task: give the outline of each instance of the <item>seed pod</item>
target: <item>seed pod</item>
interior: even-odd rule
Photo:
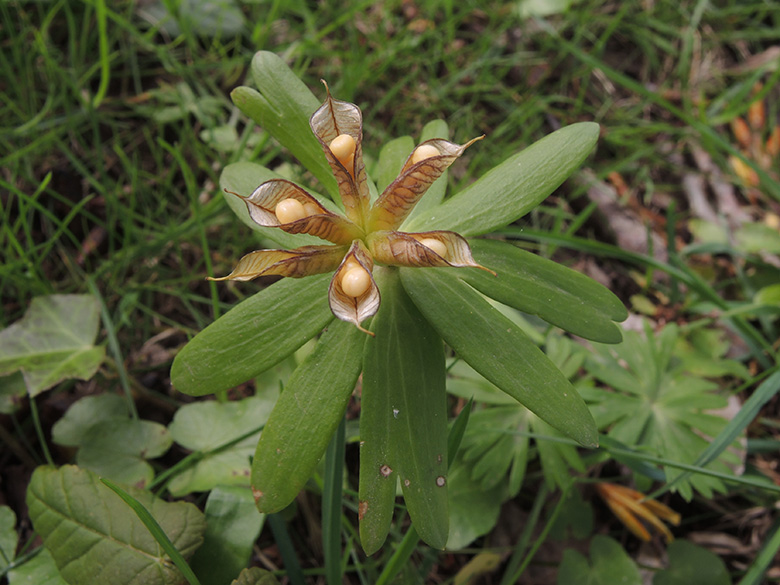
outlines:
[[[380,298],[379,290],[371,274],[373,267],[373,261],[361,240],[355,240],[334,275],[329,290],[329,302],[331,310],[335,316],[341,320],[353,323],[363,331],[370,334],[367,330],[361,327],[361,322],[374,315],[379,310]]]

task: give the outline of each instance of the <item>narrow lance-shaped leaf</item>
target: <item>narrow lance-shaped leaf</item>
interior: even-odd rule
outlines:
[[[385,538],[397,475],[400,480],[409,514],[420,537],[433,547],[443,548],[446,543],[448,528],[446,479],[447,473],[447,432],[444,355],[441,339],[422,316],[403,290],[396,268],[379,271],[384,299],[383,309],[371,323],[375,338],[367,340],[364,370],[361,416],[361,475],[360,479],[361,539],[365,551],[369,554],[381,546]]]
[[[286,232],[294,234],[305,233],[338,244],[347,244],[362,235],[362,231],[350,221],[329,211],[304,190],[293,183],[283,179],[274,179],[266,182],[257,187],[248,197],[243,197],[252,220],[262,227],[277,227]]]
[[[352,221],[362,226],[370,196],[368,187],[367,176],[362,154],[362,113],[356,105],[332,98],[328,89],[326,101],[311,115],[310,126],[320,144],[339,186],[339,190],[347,217]],[[346,150],[334,152],[331,147],[336,139],[345,135],[349,137],[346,142]]]
[[[176,355],[171,370],[171,380],[174,388],[184,393],[197,396],[225,390],[249,380],[275,365],[291,354],[320,331],[332,318],[327,301],[328,274],[300,279],[285,279],[244,300],[197,335]]]
[[[468,237],[489,233],[518,219],[535,207],[551,193],[575,170],[580,166],[592,149],[598,138],[599,126],[591,122],[582,122],[565,127],[547,136],[506,160],[468,187],[440,205],[416,216],[405,228],[414,231],[418,229],[436,229],[451,230]]]
[[[400,174],[384,191],[372,207],[369,223],[373,230],[394,230],[400,226],[429,187],[470,145],[484,137],[477,137],[461,146],[442,139],[431,139],[417,146],[407,159]]]
[[[268,513],[277,512],[290,504],[312,474],[342,417],[360,372],[362,361],[362,349],[366,336],[347,323],[333,320],[313,351],[295,371],[285,387],[261,435],[252,465],[252,485],[257,506],[260,511]]]
[[[369,333],[360,326],[363,321],[376,314],[380,305],[380,292],[372,276],[373,264],[372,258],[360,240],[356,240],[332,278],[328,294],[330,307],[334,315],[341,320],[352,323],[364,332]]]
[[[252,252],[242,257],[232,272],[224,277],[208,277],[208,280],[219,281],[229,280],[248,281],[263,276],[277,275],[287,277],[297,278],[330,272],[338,266],[347,246],[324,246],[307,246],[293,250],[261,250]]]
[[[581,397],[550,359],[514,324],[492,307],[473,289],[457,277],[456,272],[448,270],[421,270],[402,268],[401,275],[404,287],[422,313],[457,354],[482,375],[548,423],[584,446],[594,447],[598,444],[597,429],[592,417]]]
[[[612,321],[623,321],[627,316],[627,312],[621,301],[608,289],[586,276],[568,268],[507,243],[493,240],[471,240],[471,248],[479,262],[497,272],[495,277],[479,271],[462,271],[458,276],[486,295],[526,313],[537,315],[546,321],[582,337],[604,343],[619,343],[622,338],[621,330]]]
[[[290,151],[318,180],[332,197],[338,202],[338,187],[328,164],[324,158],[318,142],[310,132],[309,117],[321,104],[316,97],[282,59],[272,52],[260,51],[252,58],[251,69],[253,82],[260,92],[248,87],[238,87],[231,92],[231,98],[237,107]]]
[[[468,244],[466,240],[454,232],[438,231],[415,233],[409,233],[393,231],[380,231],[371,234],[368,239],[369,248],[374,259],[380,263],[399,266],[416,267],[475,267],[492,272],[476,263],[473,258]]]

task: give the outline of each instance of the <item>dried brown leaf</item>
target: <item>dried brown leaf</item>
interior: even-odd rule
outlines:
[[[361,241],[355,241],[347,254],[336,271],[329,287],[329,302],[331,310],[336,317],[343,321],[351,322],[364,332],[371,334],[360,325],[364,320],[376,314],[380,305],[380,292],[372,276],[373,260]],[[368,273],[370,281],[368,289],[361,295],[353,297],[346,294],[342,286],[342,278],[347,271],[355,267],[357,264]]]
[[[328,272],[335,269],[339,264],[346,249],[346,246],[306,246],[293,250],[281,250],[271,249],[252,252],[242,257],[234,269],[229,275],[218,278],[209,278],[209,280],[219,281],[228,280],[248,281],[261,276],[276,275],[296,278]]]
[[[481,135],[462,145],[458,145],[443,139],[432,139],[424,142],[417,146],[407,159],[400,174],[384,191],[377,200],[371,210],[369,225],[375,230],[394,230],[398,228],[430,186],[470,145],[485,137]],[[417,150],[429,146],[435,148],[441,155],[430,157],[415,163],[414,157]]]

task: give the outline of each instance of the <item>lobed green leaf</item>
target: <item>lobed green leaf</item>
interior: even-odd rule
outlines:
[[[604,286],[578,272],[507,243],[493,240],[472,240],[470,244],[474,259],[480,264],[496,272],[495,277],[482,270],[466,269],[459,273],[460,277],[476,289],[498,301],[528,314],[537,315],[546,321],[579,336],[604,343],[619,343],[622,339],[621,329],[612,321],[624,321],[628,315],[627,310],[619,299]]]
[[[253,460],[251,478],[256,503],[259,510],[268,513],[277,512],[291,503],[310,477],[326,448],[342,417],[360,372],[365,334],[349,323],[333,319],[313,351],[294,372],[285,387],[261,435]]]
[[[327,293],[331,275],[325,274],[298,279],[283,279],[240,303],[193,338],[175,357],[171,370],[171,380],[174,387],[182,393],[198,396],[225,390],[249,380],[282,361],[319,332],[332,318],[328,303]]]
[[[63,578],[71,585],[93,585],[97,583],[110,583],[114,585],[180,585],[182,576],[165,554],[161,546],[130,507],[115,493],[100,482],[96,474],[72,466],[58,468],[40,467],[35,470],[27,490],[27,503],[33,525],[51,554]],[[200,546],[205,526],[201,512],[192,504],[183,502],[167,503],[142,490],[130,490],[131,494],[151,513],[172,543],[184,557],[188,557]]]
[[[440,205],[417,215],[404,229],[410,231],[441,229],[454,231],[466,237],[486,234],[515,221],[535,207],[549,195],[570,175],[581,165],[596,143],[600,126],[591,122],[582,122],[565,127],[543,138],[500,164],[467,188],[450,198]]]
[[[476,291],[457,277],[452,269],[400,269],[404,287],[420,311],[458,355],[489,381],[521,403],[549,424],[584,446],[595,447],[598,443],[597,430],[591,414],[579,394],[553,363],[520,329],[496,310]]]

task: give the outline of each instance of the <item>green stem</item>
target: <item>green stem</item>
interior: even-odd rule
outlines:
[[[30,402],[30,409],[35,429],[45,458],[48,464],[53,467],[56,466],[54,462],[47,444],[40,420],[36,401],[34,397],[31,397]]]

